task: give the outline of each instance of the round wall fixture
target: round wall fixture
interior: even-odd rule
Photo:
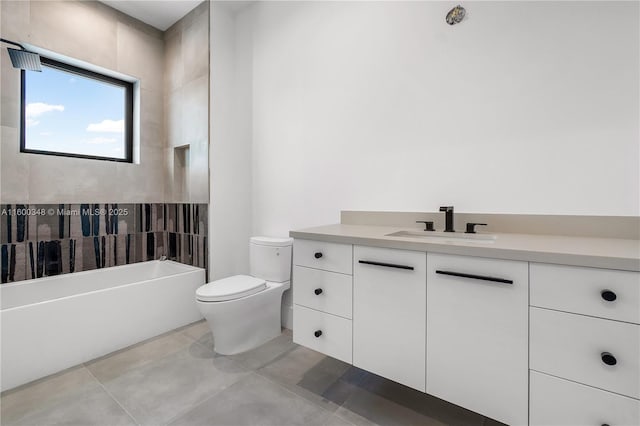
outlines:
[[[454,25],[461,22],[464,18],[466,14],[466,10],[461,6],[457,5],[447,13],[446,18],[446,22],[450,25]]]

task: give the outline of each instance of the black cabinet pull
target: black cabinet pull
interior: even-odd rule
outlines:
[[[317,338],[318,338],[323,334],[321,330],[317,330],[314,332],[314,336]]]
[[[609,424],[603,424],[600,426],[609,426]]]
[[[365,264],[377,266],[387,267],[401,269],[410,270],[414,270],[414,267],[406,265],[395,264],[380,262],[362,260],[358,260],[360,264]]]
[[[611,302],[615,301],[617,298],[617,294],[610,290],[603,290],[601,293],[601,297],[606,301]]]
[[[500,278],[471,274],[455,272],[451,271],[439,270],[435,270],[436,274],[439,274],[452,276],[480,280],[489,281],[507,284],[513,284],[513,281],[511,280]]]
[[[318,288],[314,290],[315,295],[319,295],[323,293],[323,289],[319,288]]]
[[[617,364],[617,359],[611,353],[607,352],[602,352],[601,354],[601,358],[602,360],[606,365],[613,366]]]
[[[323,256],[324,255],[320,252],[316,252],[314,255],[315,258],[318,259],[322,258]]]

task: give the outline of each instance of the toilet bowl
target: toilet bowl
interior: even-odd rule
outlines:
[[[211,282],[196,289],[196,302],[200,311],[205,318],[213,335],[215,352],[224,355],[232,355],[250,350],[265,343],[281,334],[281,306],[283,293],[290,288],[292,238],[252,237],[250,241],[250,275],[236,275]]]

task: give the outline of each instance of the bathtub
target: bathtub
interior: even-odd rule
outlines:
[[[205,282],[205,270],[171,261],[151,261],[146,262],[0,285],[1,369],[0,389],[4,391],[95,358],[198,320],[202,318],[195,301],[195,290]]]

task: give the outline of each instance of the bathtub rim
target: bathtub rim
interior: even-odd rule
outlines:
[[[160,276],[155,278],[141,280],[125,284],[117,285],[105,288],[54,298],[32,303],[12,307],[4,309],[0,308],[0,313],[36,306],[48,303],[77,297],[88,294],[100,293],[112,290],[118,288],[124,288],[129,286],[141,284],[170,277],[176,277],[201,271],[205,271],[205,269],[191,265],[184,264],[171,260],[167,260],[161,261],[156,259],[148,261],[105,268],[100,268],[89,270],[38,278],[0,285],[0,288],[13,287],[29,284],[35,281],[40,282],[44,280],[53,280],[70,275],[78,276],[114,268],[123,269],[149,263],[167,262],[191,269],[173,274]]]

